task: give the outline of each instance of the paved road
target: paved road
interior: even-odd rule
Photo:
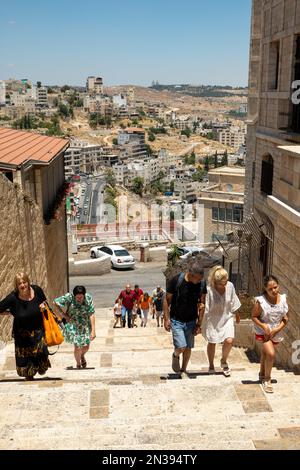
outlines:
[[[112,270],[110,274],[97,277],[70,277],[70,289],[72,290],[75,285],[85,285],[87,289],[93,296],[96,308],[109,307],[120,292],[128,282],[135,286],[136,282],[146,292],[151,294],[153,289],[158,285],[161,285],[165,289],[165,279],[163,272],[166,266],[158,263],[142,264],[137,263],[135,270],[118,271]]]
[[[93,190],[92,198],[91,203],[90,222],[88,223],[92,224],[96,224],[100,221],[101,213],[101,207],[100,207],[103,203],[103,198],[102,191],[104,190],[105,184],[105,180],[103,179],[99,179],[96,184],[96,185]]]

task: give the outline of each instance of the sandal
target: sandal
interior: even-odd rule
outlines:
[[[262,383],[266,380],[265,379],[264,374],[259,373],[258,378],[259,378],[259,382]]]
[[[85,358],[83,355],[81,359],[81,364],[82,368],[86,368],[87,367],[87,363]]]
[[[77,369],[81,369],[81,364],[77,364],[76,367]]]
[[[274,393],[273,387],[271,381],[271,380],[267,381],[264,381],[262,385],[263,389],[265,392],[266,393],[270,393],[270,394]]]
[[[221,361],[220,365],[223,370],[223,373],[225,377],[230,377],[231,375],[231,371],[227,363],[222,363]]]

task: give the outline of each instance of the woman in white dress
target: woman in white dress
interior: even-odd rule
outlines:
[[[202,327],[202,333],[204,337],[208,342],[207,351],[209,362],[209,373],[214,375],[215,371],[214,363],[216,344],[223,344],[222,349],[221,367],[226,378],[232,374],[227,361],[234,342],[234,317],[241,305],[240,301],[236,294],[235,289],[232,283],[228,281],[228,272],[221,266],[216,266],[210,271],[208,280],[209,284]],[[236,322],[240,321],[240,315],[236,314]]]
[[[288,305],[285,294],[280,295],[278,279],[274,276],[266,276],[264,279],[264,294],[256,298],[256,302],[253,308],[252,315],[252,319],[255,325],[255,330],[256,340],[262,343],[262,347],[259,378],[262,383],[263,388],[266,393],[273,393],[273,389],[271,379],[271,374],[276,352],[276,348],[284,338],[283,331],[288,321]]]

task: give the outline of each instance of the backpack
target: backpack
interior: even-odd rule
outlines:
[[[178,305],[178,300],[180,296],[180,287],[181,287],[183,282],[185,278],[185,273],[183,272],[182,271],[179,275],[176,285],[176,289],[175,287],[176,293],[176,308]],[[201,291],[203,286],[204,281],[202,281],[204,280],[200,281],[201,287]]]
[[[178,302],[180,295],[180,287],[181,287],[183,282],[185,278],[185,273],[183,272],[182,271],[179,275],[176,285],[176,289],[175,287],[176,293],[176,307],[178,306]]]

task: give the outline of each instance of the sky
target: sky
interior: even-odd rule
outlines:
[[[149,87],[154,79],[162,84],[190,84],[247,86],[248,78],[251,11],[251,0],[87,0],[83,1],[73,0],[11,0],[0,4],[0,79],[17,78],[22,79],[26,78],[34,82],[39,81],[46,85],[65,84],[84,86],[89,75],[103,77],[105,86],[134,84]]]

